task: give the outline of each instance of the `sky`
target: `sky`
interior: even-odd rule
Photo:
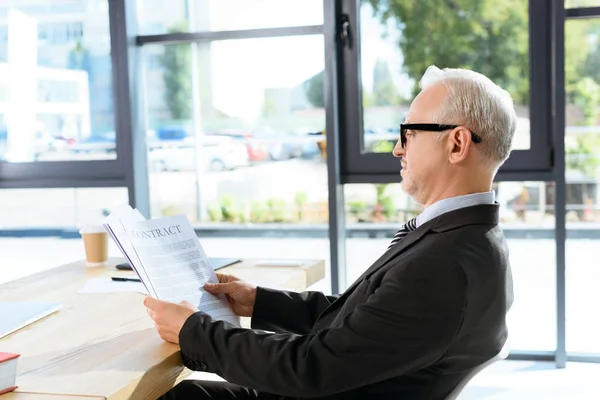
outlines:
[[[213,42],[211,56],[213,83],[213,97],[215,106],[224,112],[250,120],[261,112],[264,88],[295,87],[324,69],[324,41],[322,35],[309,36],[240,40]],[[257,0],[246,2],[235,0],[214,0],[210,2],[210,12],[211,30],[244,29],[323,24],[322,0]],[[401,74],[402,58],[396,41],[399,31],[392,26],[388,26],[390,36],[386,39],[381,39],[385,29],[379,21],[372,17],[370,6],[363,6],[361,12],[361,29],[362,79],[365,87],[370,88],[372,84],[372,72],[377,59],[381,58],[387,61],[399,91],[403,95],[409,95],[412,87],[405,74]]]

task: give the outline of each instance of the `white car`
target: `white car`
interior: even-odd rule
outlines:
[[[223,137],[207,135],[200,137],[201,146],[199,156],[205,171],[221,171],[230,170],[249,165],[249,159],[247,150],[245,145],[234,139],[227,137]],[[161,148],[149,151],[149,164],[156,171],[190,171],[195,170],[196,148],[192,141],[184,141],[180,145],[167,148]]]

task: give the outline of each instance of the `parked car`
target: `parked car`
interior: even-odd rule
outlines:
[[[8,150],[8,136],[7,132],[4,128],[3,130],[0,130],[0,161],[5,161],[6,157],[6,154]]]
[[[180,126],[171,126],[169,127],[163,127],[156,130],[156,136],[157,140],[162,141],[180,141],[190,137],[189,132],[184,128]]]
[[[110,153],[116,151],[116,136],[115,132],[107,132],[97,135],[93,135],[74,143],[70,145],[69,150],[75,153],[80,153],[103,152]]]
[[[74,139],[61,136],[53,136],[50,134],[41,130],[36,130],[34,137],[34,143],[33,156],[36,161],[42,154],[53,152],[62,151],[75,143]],[[8,133],[6,129],[0,129],[0,161],[4,161],[8,150]]]
[[[205,171],[219,171],[230,170],[249,165],[249,157],[247,151],[246,146],[232,138],[209,135],[200,136],[202,163]],[[192,140],[186,140],[181,146],[162,148],[149,152],[149,164],[156,171],[188,171],[195,170],[196,150],[195,145]]]
[[[257,138],[249,131],[238,129],[224,129],[213,132],[211,135],[232,138],[245,145],[247,150],[248,156],[250,162],[259,162],[267,160],[269,157],[269,150],[267,144],[264,139]]]
[[[267,127],[251,131],[251,137],[264,140],[267,147],[270,159],[275,161],[291,159],[292,158],[298,158],[302,156],[302,138],[298,136],[295,132],[287,132],[274,130],[273,128]]]

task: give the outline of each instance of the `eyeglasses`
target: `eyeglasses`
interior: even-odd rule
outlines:
[[[405,147],[407,142],[406,131],[408,130],[423,131],[436,132],[440,132],[451,129],[455,129],[461,125],[429,124],[431,123],[416,123],[414,124],[401,124],[400,129],[401,143],[403,148]],[[483,141],[481,137],[471,131],[472,141],[475,143],[480,143]]]

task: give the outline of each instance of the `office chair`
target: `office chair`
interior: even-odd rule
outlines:
[[[444,400],[457,400],[459,396],[463,390],[474,376],[475,376],[483,370],[496,362],[506,359],[509,353],[510,349],[509,343],[508,338],[502,349],[496,356],[472,370],[453,390]]]

